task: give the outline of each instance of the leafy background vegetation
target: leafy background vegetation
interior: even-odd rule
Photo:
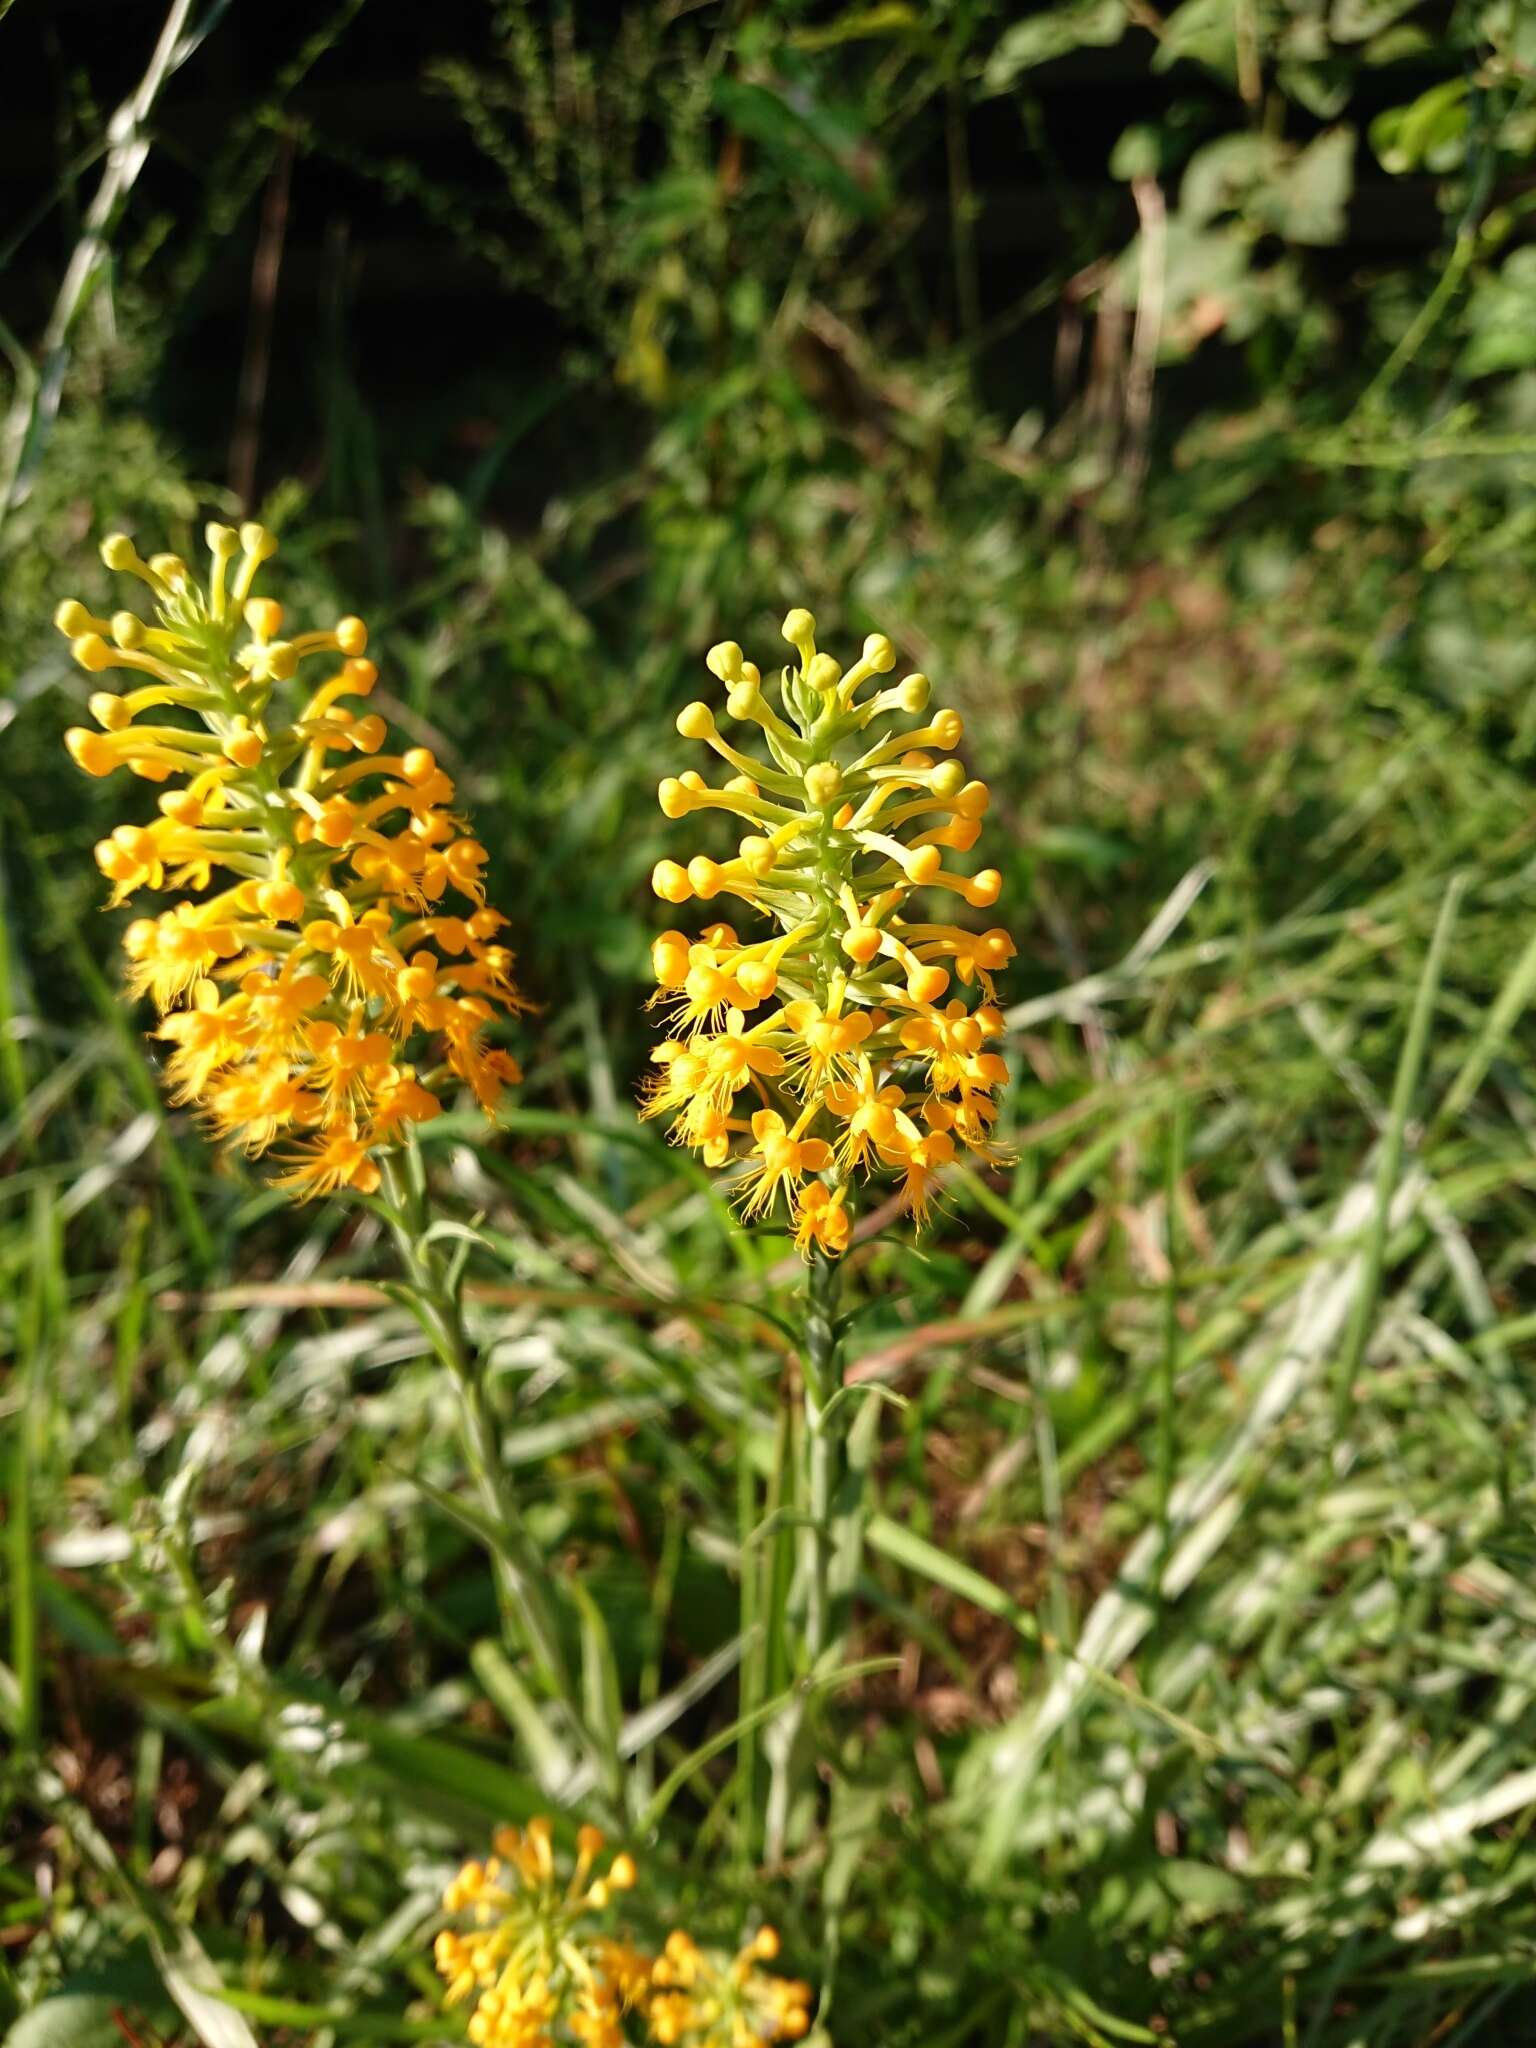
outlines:
[[[189,551],[202,515],[254,510],[284,531],[285,599],[370,616],[394,715],[450,761],[480,820],[534,996],[526,1086],[495,1132],[457,1118],[430,1150],[443,1203],[485,1221],[470,1270],[513,1466],[594,1686],[613,1702],[650,1912],[727,1940],[756,1911],[782,1926],[789,1965],[835,1987],[827,2024],[839,2043],[1441,2044],[1521,2040],[1535,2026],[1532,1184],[1531,476],[1536,459],[1536,24],[1521,0],[1221,0],[593,8],[347,0],[331,13],[177,3],[137,123],[123,114],[163,31],[158,8],[17,1],[0,17],[16,207],[5,225],[0,562],[0,1336],[6,1469],[0,2015],[16,2047],[444,2040],[426,1951],[443,1873],[499,1820],[578,1798],[558,1723],[498,1647],[491,1577],[463,1521],[450,1401],[409,1320],[373,1289],[388,1250],[355,1210],[288,1207],[163,1107],[142,1025],[118,995],[90,846],[119,812],[59,748],[85,686],[47,622],[58,595],[102,596],[93,542],[113,526]],[[931,1238],[869,1242],[853,1258],[852,1369],[882,1401],[855,1677],[819,1702],[825,1807],[785,1843],[762,1831],[765,1710],[784,1688],[783,1398],[797,1278],[782,1239],[745,1233],[631,1106],[644,1065],[649,866],[677,843],[653,804],[707,645],[732,636],[767,663],[785,607],[809,603],[834,647],[878,626],[964,710],[1020,956],[1009,982],[1012,1172],[957,1176]]]

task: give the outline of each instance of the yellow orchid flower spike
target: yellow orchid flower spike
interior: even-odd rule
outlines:
[[[648,1092],[647,1115],[672,1114],[674,1137],[719,1166],[738,1148],[748,1157],[740,1192],[749,1217],[772,1212],[781,1195],[801,1252],[836,1257],[849,1243],[851,1180],[880,1171],[898,1174],[907,1212],[925,1221],[940,1170],[964,1148],[987,1159],[1005,1063],[989,1045],[1003,1030],[992,979],[1016,951],[1006,930],[914,918],[914,896],[946,893],[971,910],[989,910],[1002,886],[996,869],[963,874],[945,860],[976,845],[990,793],[952,757],[963,727],[955,710],[929,711],[929,680],[915,673],[892,687],[866,688],[895,666],[891,641],[873,634],[848,670],[817,648],[813,616],[795,609],[782,628],[799,661],[782,672],[776,709],[756,668],[733,641],[712,648],[707,667],[726,686],[728,715],[760,730],[761,755],[728,742],[708,704],[690,703],[677,719],[679,733],[712,749],[732,773],[717,786],[693,769],[661,781],[658,800],[667,818],[724,810],[749,827],[732,859],[662,860],[652,874],[656,895],[671,905],[731,896],[769,923],[769,935],[745,940],[729,922],[709,923],[696,938],[672,928],[654,941],[655,1003],[668,1018],[669,1034],[652,1055],[660,1071]]]
[[[444,1094],[466,1084],[489,1111],[519,1069],[488,1037],[497,1020],[524,1007],[481,877],[487,854],[454,810],[454,786],[426,747],[391,752],[384,718],[356,708],[378,679],[360,618],[284,638],[282,606],[251,591],[277,543],[261,524],[207,527],[211,566],[205,585],[174,554],[142,559],[127,536],[109,537],[100,551],[108,567],[135,578],[150,598],[152,621],[127,608],[101,620],[70,599],[54,618],[88,673],[125,672],[133,687],[90,696],[94,724],[65,734],[69,754],[92,777],[124,769],[164,788],[153,823],[118,826],[95,850],[116,906],[143,891],[196,891],[126,929],[129,989],[156,1002],[173,1100],[196,1105],[218,1136],[254,1154],[285,1142],[280,1184],[305,1197],[347,1187],[371,1194],[381,1183],[376,1155],[440,1112]]]
[[[469,2006],[466,2035],[478,2048],[637,2048],[641,2040],[666,2048],[763,2048],[802,2039],[811,2027],[812,1986],[761,1968],[779,1956],[779,1936],[763,1926],[733,1955],[702,1947],[684,1930],[674,1929],[658,1954],[648,1953],[605,1924],[617,1897],[638,1885],[640,1872],[627,1852],[612,1857],[601,1877],[593,1872],[606,1844],[595,1826],[580,1827],[572,1866],[567,1877],[547,1818],[497,1830],[490,1858],[466,1862],[444,1890],[443,1905],[448,1922],[437,1934],[433,1951],[447,2007]]]

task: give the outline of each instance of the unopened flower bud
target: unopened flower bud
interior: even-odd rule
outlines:
[[[652,885],[654,893],[664,901],[680,904],[691,899],[693,891],[687,872],[676,862],[671,860],[662,860],[655,865],[652,874]]]
[[[822,808],[834,802],[840,794],[842,787],[842,775],[840,769],[832,762],[818,762],[807,769],[804,778],[804,785],[807,797],[812,804]]]
[[[88,700],[88,709],[99,725],[108,732],[120,731],[131,723],[132,714],[121,696],[111,691],[92,692]]]
[[[715,735],[716,724],[712,711],[701,701],[696,701],[686,706],[677,716],[676,728],[683,737],[695,740],[707,740]]]
[[[258,522],[246,522],[239,528],[239,539],[242,550],[247,555],[255,558],[258,562],[268,560],[277,550],[277,540],[271,532]]]
[[[690,861],[687,868],[687,878],[694,892],[703,900],[709,900],[719,893],[724,878],[718,864],[706,856],[699,855]]]
[[[94,632],[89,632],[74,639],[70,651],[77,664],[91,673],[100,673],[113,666],[113,652],[101,635]]]

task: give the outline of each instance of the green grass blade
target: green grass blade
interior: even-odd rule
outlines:
[[[1351,1414],[1354,1384],[1373,1325],[1384,1266],[1391,1208],[1401,1172],[1406,1132],[1424,1060],[1448,943],[1468,877],[1458,874],[1446,890],[1418,984],[1396,1072],[1386,1128],[1382,1135],[1375,1185],[1375,1206],[1367,1242],[1364,1267],[1348,1326],[1336,1360],[1333,1393],[1334,1425],[1341,1453]]]

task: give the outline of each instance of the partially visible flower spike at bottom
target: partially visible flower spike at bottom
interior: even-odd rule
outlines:
[[[899,1174],[902,1204],[922,1224],[943,1171],[965,1148],[985,1159],[997,1157],[991,1134],[1006,1066],[994,1046],[1003,1028],[992,979],[1016,951],[1006,930],[914,917],[913,892],[940,892],[972,912],[989,909],[1002,887],[995,868],[967,876],[945,860],[976,845],[990,793],[951,757],[963,728],[955,710],[928,711],[929,682],[921,674],[861,696],[865,685],[894,666],[891,641],[873,634],[849,670],[816,649],[812,615],[797,609],[783,627],[800,660],[779,681],[781,712],[768,702],[760,672],[733,642],[714,647],[707,658],[732,718],[760,727],[766,758],[729,744],[706,703],[689,704],[676,720],[681,735],[709,746],[734,772],[717,787],[692,770],[660,782],[659,803],[669,819],[722,810],[747,826],[734,859],[662,860],[653,873],[654,892],[671,905],[732,895],[768,922],[768,935],[745,939],[727,922],[710,922],[696,938],[669,929],[654,941],[655,1003],[669,1019],[645,1113],[672,1117],[672,1135],[719,1167],[739,1148],[748,1161],[739,1192],[749,1218],[784,1208],[804,1257],[839,1255],[850,1240],[852,1181],[877,1170]],[[923,722],[904,731],[887,723],[903,713]]]
[[[763,1970],[779,1953],[778,1936],[764,1927],[734,1955],[701,1947],[685,1931],[673,1931],[657,1957],[613,1933],[606,1924],[616,1896],[636,1885],[638,1873],[628,1854],[613,1856],[603,1876],[592,1875],[605,1846],[597,1828],[580,1828],[570,1875],[562,1876],[549,1821],[539,1818],[522,1828],[498,1829],[491,1858],[467,1862],[444,1891],[444,1908],[454,1921],[437,1935],[434,1954],[450,2007],[473,2001],[465,2031],[476,2048],[627,2048],[645,2040],[664,2048],[760,2048],[801,2039],[809,2030],[813,1995],[810,1985]]]
[[[444,1907],[462,1923],[438,1933],[434,1954],[450,2006],[475,1999],[466,2032],[477,2048],[542,2048],[557,2042],[579,2042],[586,2048],[623,2048],[625,2015],[649,1990],[649,1959],[602,1930],[600,1919],[615,1894],[636,1883],[636,1867],[627,1853],[613,1857],[604,1876],[591,1876],[604,1841],[597,1828],[581,1828],[573,1870],[564,1884],[558,1876],[550,1823],[539,1817],[522,1830],[511,1826],[497,1830],[491,1859],[466,1863],[444,1893]]]
[[[799,2040],[809,2031],[812,1990],[807,1983],[768,1974],[758,1966],[777,1957],[780,1943],[773,1930],[765,1927],[733,1957],[700,1948],[684,1931],[673,1931],[652,1971],[653,1992],[648,2013],[651,2038],[665,2048],[757,2048],[757,2044]]]

